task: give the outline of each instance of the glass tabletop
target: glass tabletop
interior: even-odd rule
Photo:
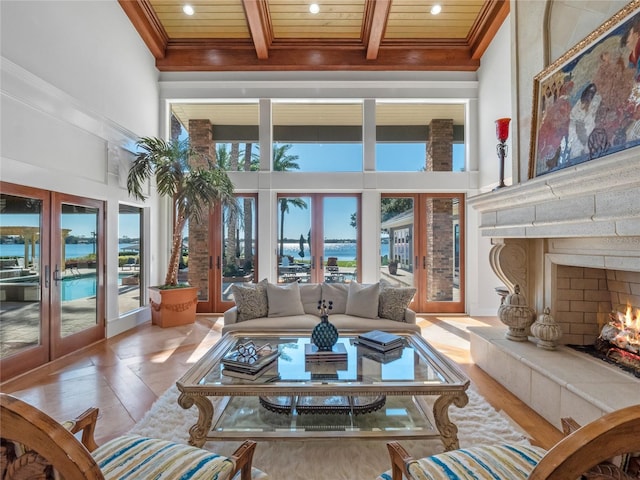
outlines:
[[[200,370],[202,374],[196,384],[210,387],[240,384],[261,385],[279,383],[308,384],[340,384],[344,385],[357,384],[399,384],[442,385],[459,383],[464,379],[425,342],[418,336],[409,334],[403,335],[403,346],[385,354],[357,343],[357,334],[339,336],[338,344],[343,344],[347,361],[307,361],[305,351],[311,342],[309,335],[277,335],[245,336],[241,334],[232,336],[232,340],[208,360],[210,368]],[[267,344],[280,353],[276,360],[256,380],[251,380],[224,375],[221,359],[238,346],[248,342],[253,342],[257,348]]]

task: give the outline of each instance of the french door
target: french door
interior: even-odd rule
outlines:
[[[223,312],[234,305],[231,289],[231,285],[257,282],[258,247],[257,232],[257,194],[236,194],[236,208],[216,206],[210,213],[208,225],[190,226],[189,235],[189,284],[199,286],[200,295],[197,312]],[[206,231],[206,236],[209,240],[207,244],[200,244],[192,238],[197,231]],[[206,268],[208,275],[197,275],[198,269],[192,267],[200,265]],[[206,283],[201,279],[206,278]]]
[[[104,204],[100,201],[0,182],[0,298],[2,307],[0,311],[0,374],[4,380],[60,357],[103,338],[105,334],[104,311]]]
[[[397,286],[413,286],[418,289],[411,307],[418,312],[433,313],[461,313],[465,312],[464,287],[464,194],[430,194],[383,194],[381,201],[381,277]]]
[[[295,281],[303,283],[309,282],[314,283],[327,282],[346,283],[359,278],[358,267],[361,256],[358,223],[360,216],[361,203],[359,194],[321,194],[279,194],[277,199],[278,217],[278,243],[277,248],[278,274],[278,283],[287,283]]]

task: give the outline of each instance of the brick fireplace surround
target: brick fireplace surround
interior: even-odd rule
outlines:
[[[481,194],[469,199],[468,203],[481,214],[480,227],[483,236],[491,238],[490,264],[499,279],[511,290],[518,283],[531,306],[539,315],[547,305],[563,332],[560,344],[592,344],[612,309],[625,311],[627,303],[640,309],[640,162],[636,148],[621,153],[569,168],[493,192]],[[471,352],[476,363],[550,422],[558,427],[562,416],[571,416],[583,424],[613,410],[640,402],[640,381],[631,374],[562,345],[555,352],[537,348],[532,337],[526,342],[514,342],[503,337],[507,327],[484,328],[476,327],[471,332]]]

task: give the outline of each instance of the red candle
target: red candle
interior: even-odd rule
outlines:
[[[505,142],[509,135],[509,126],[511,119],[509,118],[501,118],[496,121],[496,131],[497,139],[501,142]]]

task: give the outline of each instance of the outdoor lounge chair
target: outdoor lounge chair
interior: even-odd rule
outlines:
[[[338,273],[339,271],[338,263],[338,258],[336,257],[328,257],[327,260],[326,266],[326,270],[331,273]]]
[[[22,479],[49,478],[54,468],[65,480],[87,480],[118,479],[135,471],[136,480],[152,479],[194,479],[245,480],[268,479],[267,475],[251,466],[256,443],[252,441],[245,441],[229,458],[199,448],[163,440],[152,439],[135,435],[126,435],[113,439],[98,448],[93,437],[98,414],[98,408],[91,408],[71,422],[65,422],[64,426],[36,408],[8,394],[0,393],[0,419],[2,443],[0,450],[0,474],[2,478]],[[82,442],[73,435],[82,431]]]
[[[520,445],[486,445],[451,451],[417,460],[412,458],[396,441],[387,443],[392,465],[392,470],[381,475],[378,480],[401,480],[403,477],[412,480],[452,478],[460,479],[527,480],[567,480],[580,478],[581,474],[603,469],[619,469],[606,461],[619,455],[640,452],[640,405],[635,405],[609,413],[578,429],[559,442],[548,451],[535,447]],[[592,477],[595,478],[628,478],[624,472],[618,471],[615,477]]]

